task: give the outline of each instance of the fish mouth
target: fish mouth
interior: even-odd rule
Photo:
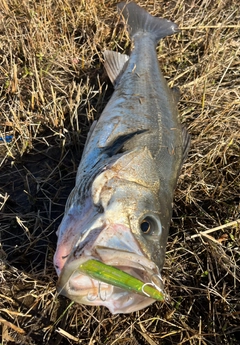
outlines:
[[[133,312],[144,308],[155,302],[156,298],[152,298],[149,288],[157,290],[162,297],[163,295],[163,285],[161,276],[158,268],[155,263],[145,256],[136,240],[126,227],[118,226],[118,231],[110,239],[108,235],[114,230],[109,228],[101,233],[91,245],[86,245],[77,258],[73,258],[73,251],[72,251],[61,272],[57,285],[58,292],[76,302],[82,304],[100,306],[106,306],[112,314],[125,313]],[[106,274],[105,268],[112,270],[118,270],[119,274],[125,274],[131,280],[133,276],[134,282],[123,284],[121,276],[117,284],[110,279],[105,279]],[[91,260],[102,265],[103,269],[99,271],[97,277],[91,274],[91,268],[86,272],[80,268]],[[134,251],[129,251],[129,243],[131,243],[131,247]],[[136,281],[140,287],[137,291],[136,287]],[[131,236],[131,242],[129,241]]]
[[[136,278],[139,282],[143,282],[140,292],[133,291],[129,291],[129,288],[122,288],[105,282],[98,279],[94,279],[80,269],[81,264],[76,267],[77,262],[74,262],[75,270],[72,263],[71,267],[66,268],[72,271],[71,276],[65,282],[64,273],[60,276],[58,284],[58,292],[66,296],[72,300],[81,304],[105,306],[110,310],[112,314],[125,313],[133,312],[144,308],[153,303],[156,300],[150,296],[146,287],[152,287],[158,291],[160,296],[163,296],[163,285],[161,276],[158,271],[157,266],[154,270],[147,268],[141,264],[127,260],[121,260],[121,264],[116,265],[116,260],[108,260],[103,264],[109,267],[113,267],[122,272],[132,277]],[[117,252],[118,257],[122,256],[124,252]],[[135,258],[139,260],[141,258]]]

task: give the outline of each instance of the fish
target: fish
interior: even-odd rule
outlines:
[[[57,247],[54,256],[54,265],[58,275],[57,292],[80,304],[107,307],[112,314],[129,313],[143,309],[158,300],[162,300],[164,289],[162,274],[172,213],[174,193],[181,168],[188,151],[190,139],[189,135],[180,122],[178,114],[176,92],[169,87],[160,69],[156,49],[159,40],[165,37],[179,32],[178,26],[170,20],[154,17],[134,2],[125,3],[121,2],[116,6],[126,25],[133,45],[130,56],[117,52],[105,50],[104,55],[106,72],[114,86],[114,91],[99,119],[93,123],[88,134],[76,177],[76,183],[66,202],[64,217],[57,231]],[[152,292],[148,294],[146,287]]]

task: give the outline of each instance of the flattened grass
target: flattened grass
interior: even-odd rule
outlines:
[[[178,35],[164,39],[158,47],[160,65],[170,85],[180,87],[182,96],[179,103],[180,117],[192,136],[191,148],[178,183],[164,271],[166,291],[169,297],[165,303],[156,303],[141,311],[127,315],[112,316],[105,308],[80,306],[56,294],[55,286],[57,277],[52,264],[56,243],[55,232],[61,219],[67,197],[72,187],[88,130],[93,120],[97,119],[113,91],[102,65],[102,51],[107,48],[125,52],[130,52],[130,42],[116,13],[114,1],[26,0],[3,0],[0,5],[0,139],[0,213],[1,220],[0,275],[0,323],[3,344],[156,344],[240,344],[240,249],[239,209],[240,176],[240,141],[239,12],[239,1],[138,1],[153,14],[174,20],[182,30]]]

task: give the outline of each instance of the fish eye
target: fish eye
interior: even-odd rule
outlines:
[[[145,216],[141,221],[139,225],[140,227],[141,232],[144,234],[153,235],[157,236],[161,234],[162,230],[162,228],[160,220],[154,215],[155,216],[150,215],[152,216]]]
[[[149,233],[151,230],[151,226],[150,222],[146,219],[142,220],[142,221],[140,225],[141,231],[144,233]]]

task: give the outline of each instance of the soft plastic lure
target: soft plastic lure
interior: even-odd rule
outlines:
[[[103,263],[94,259],[90,259],[79,266],[79,270],[83,273],[98,281],[106,283],[135,293],[140,294],[159,301],[164,301],[164,295],[157,286],[153,282],[145,283],[140,280],[121,270],[112,266]]]

